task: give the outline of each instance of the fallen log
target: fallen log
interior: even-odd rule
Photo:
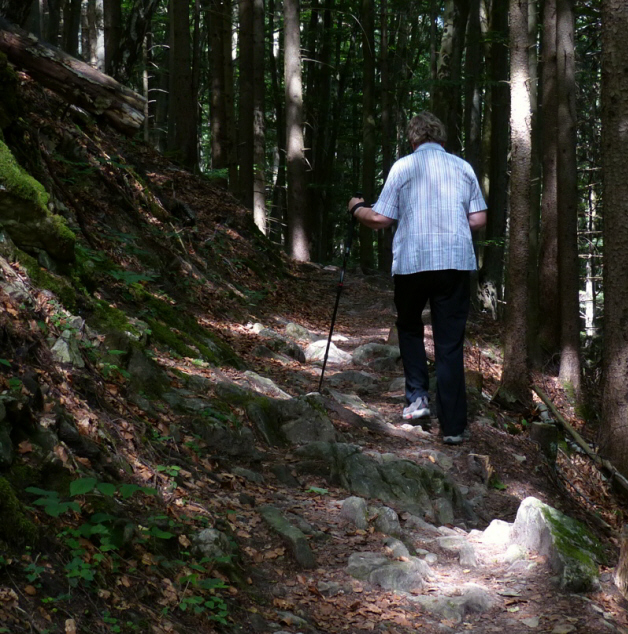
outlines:
[[[550,410],[558,423],[572,438],[591,460],[610,475],[611,483],[615,485],[628,500],[628,479],[621,473],[608,460],[603,458],[593,450],[590,446],[581,436],[566,420],[560,413],[554,404],[551,400],[540,387],[533,385],[533,389]]]
[[[79,107],[95,116],[104,118],[112,127],[129,136],[133,135],[143,125],[145,101],[144,97],[87,64],[69,55],[57,48],[39,41],[36,37],[0,18],[0,51],[4,53],[12,64],[28,73],[33,79],[54,92],[67,102]]]

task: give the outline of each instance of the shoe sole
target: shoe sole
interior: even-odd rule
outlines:
[[[413,420],[418,418],[422,418],[429,417],[430,413],[429,408],[423,408],[414,411],[410,414],[405,414],[401,416],[405,420]]]

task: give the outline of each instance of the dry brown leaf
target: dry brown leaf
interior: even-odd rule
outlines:
[[[75,634],[77,633],[76,622],[74,619],[67,619],[65,622],[65,634]]]
[[[23,454],[28,453],[33,451],[33,447],[31,443],[27,440],[25,440],[18,444],[18,453]]]
[[[24,589],[24,592],[29,595],[31,596],[35,596],[37,593],[37,591],[35,587],[31,585],[27,585]]]

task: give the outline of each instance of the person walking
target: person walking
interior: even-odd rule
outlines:
[[[445,151],[446,131],[442,122],[428,111],[412,117],[407,129],[407,138],[414,152],[394,162],[377,202],[370,207],[363,198],[353,197],[348,204],[349,213],[360,222],[373,229],[382,229],[398,222],[393,241],[392,271],[400,350],[404,368],[406,406],[401,414],[404,420],[411,421],[429,416],[429,382],[422,313],[429,299],[434,343],[437,385],[436,394],[436,411],[445,444],[460,444],[468,437],[466,392],[464,370],[463,344],[470,302],[470,271],[477,269],[471,232],[486,225],[486,205],[473,169],[469,163]]]

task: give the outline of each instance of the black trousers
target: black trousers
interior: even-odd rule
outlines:
[[[406,400],[408,404],[429,393],[429,380],[424,340],[424,326],[421,315],[429,299],[430,304],[435,353],[437,385],[436,396],[436,409],[443,435],[450,436],[462,434],[467,424],[467,411],[463,348],[466,323],[469,311],[470,298],[469,271],[441,270],[394,276],[394,297],[398,315],[396,324],[398,330],[401,355],[404,367],[406,390]]]

